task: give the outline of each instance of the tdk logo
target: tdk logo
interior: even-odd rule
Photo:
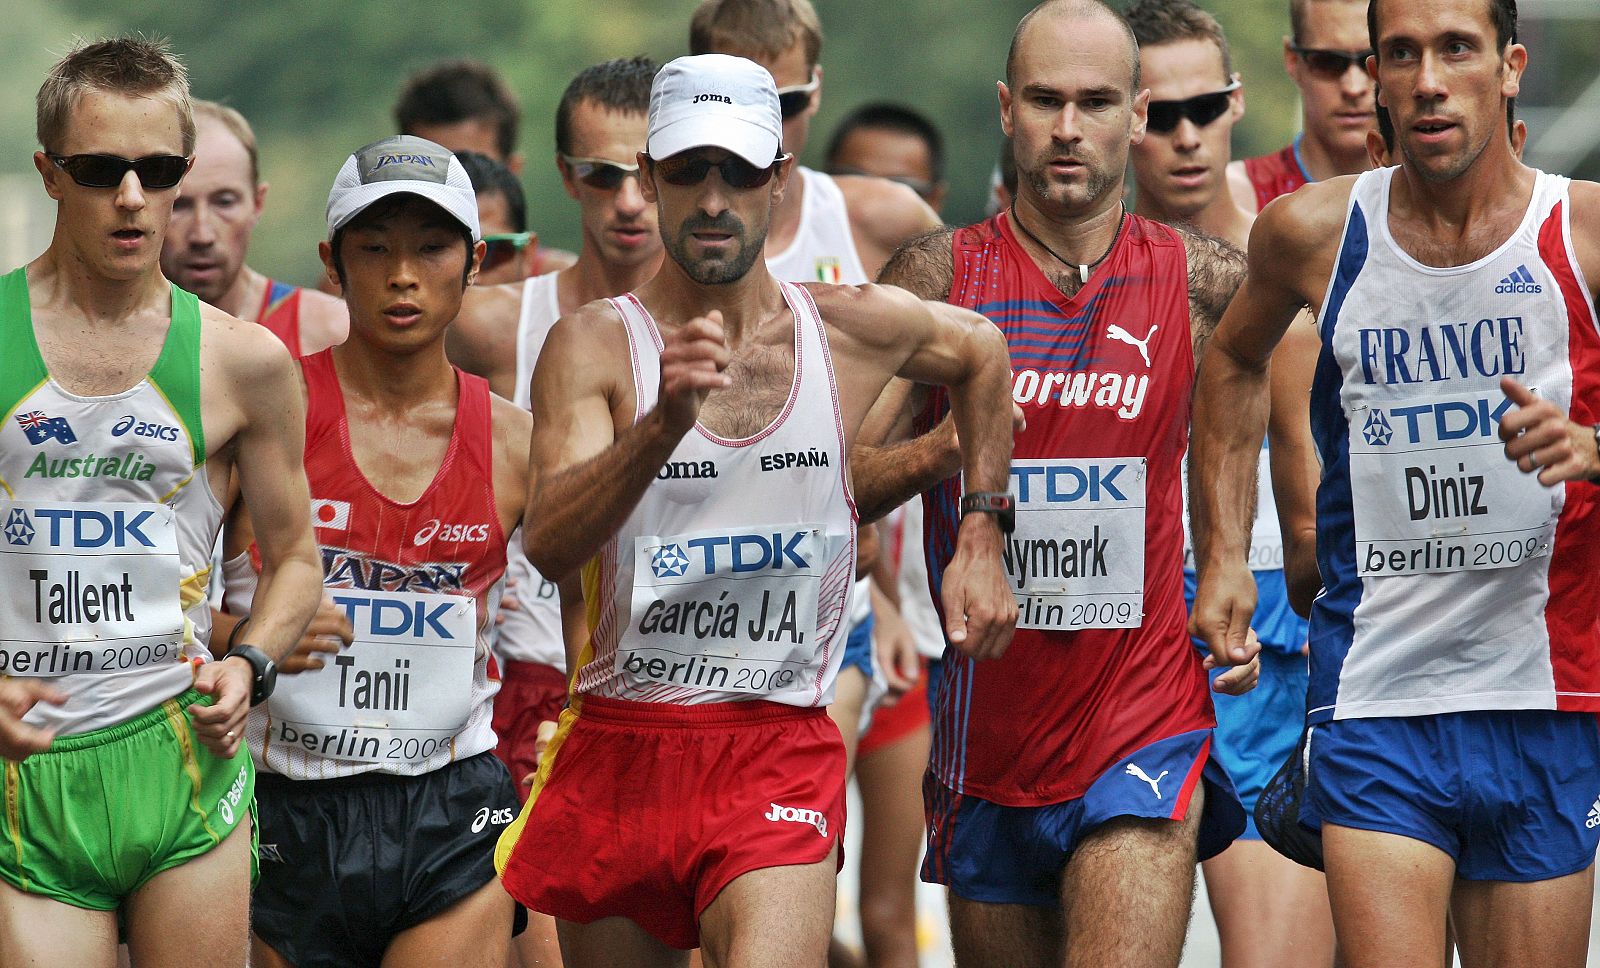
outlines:
[[[682,542],[660,546],[651,558],[652,570],[658,578],[683,577],[692,566],[698,566],[702,574],[709,575],[725,571],[734,574],[745,574],[764,570],[807,569],[811,565],[800,549],[800,545],[811,532],[800,531],[790,533],[740,534],[692,538]]]
[[[156,548],[155,543],[141,530],[154,512],[147,510],[134,513],[118,510],[109,513],[88,509],[36,508],[32,516],[48,524],[48,543],[55,548],[66,542],[79,549],[108,547],[131,547]],[[6,536],[11,539],[11,527],[20,509],[14,509],[6,524]],[[27,517],[24,513],[19,522],[27,525]],[[13,544],[23,543],[12,539]]]
[[[380,157],[372,171],[380,170],[388,166],[398,164],[412,164],[427,167],[435,167],[435,162],[433,158],[424,155],[410,154],[385,154]]]
[[[1524,263],[1497,284],[1494,291],[1501,294],[1528,293],[1542,293],[1542,287],[1535,280]]]
[[[416,636],[453,640],[456,636],[438,620],[458,606],[451,603],[443,603],[431,606],[423,602],[404,603],[386,599],[359,597],[335,594],[333,598],[336,604],[344,608],[359,637],[365,632],[374,637]]]
[[[1392,438],[1392,427],[1384,415],[1381,409],[1374,408],[1369,414],[1362,431],[1367,444],[1374,446],[1387,446]]]
[[[1496,436],[1498,424],[1504,414],[1512,405],[1509,399],[1503,398],[1492,404],[1492,400],[1481,398],[1476,400],[1440,402],[1388,408],[1386,419],[1383,411],[1373,408],[1362,430],[1368,444],[1374,446],[1388,446],[1395,431],[1401,433],[1404,442],[1415,444],[1425,442],[1445,442]]]
[[[29,545],[37,533],[25,508],[13,508],[8,514],[4,527],[4,534],[8,542],[13,545]]]
[[[1081,501],[1096,502],[1105,499],[1122,502],[1129,499],[1119,486],[1118,479],[1129,465],[1117,464],[1108,468],[1097,465],[1082,467],[1067,465],[1041,466],[1012,466],[1011,475],[1016,484],[1017,502],[1071,503]]]
[[[710,93],[698,94],[694,96],[693,103],[697,104],[705,102],[718,102],[731,105],[734,103],[730,97],[720,94]]]
[[[131,432],[136,436],[157,440],[176,441],[179,437],[178,428],[161,424],[139,421],[131,414],[125,416],[114,425],[111,432],[114,437],[121,437]]]

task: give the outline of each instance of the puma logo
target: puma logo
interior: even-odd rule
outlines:
[[[1130,763],[1126,768],[1126,773],[1150,785],[1158,800],[1163,798],[1158,784],[1170,771],[1164,770],[1153,779],[1138,766]]]
[[[1118,324],[1112,324],[1108,326],[1106,335],[1108,339],[1125,343],[1138,349],[1148,369],[1151,365],[1151,359],[1149,351],[1149,343],[1159,329],[1158,325],[1152,327],[1143,340],[1138,339]]]

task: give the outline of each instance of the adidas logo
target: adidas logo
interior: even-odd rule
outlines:
[[[1596,827],[1600,827],[1600,797],[1595,802],[1589,809],[1586,824],[1587,828],[1592,829]]]
[[[1525,264],[1519,266],[1516,270],[1501,280],[1495,289],[1496,293],[1506,294],[1519,293],[1542,293],[1542,287],[1534,279]]]

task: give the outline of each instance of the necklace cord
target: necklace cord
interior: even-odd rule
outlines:
[[[1104,252],[1092,262],[1086,264],[1075,262],[1065,259],[1033,233],[1018,217],[1014,199],[1009,210],[1012,222],[1019,227],[1026,236],[1064,266],[1078,268],[1081,284],[1087,284],[1090,270],[1099,266],[1111,253],[1119,239],[1126,222],[1127,214],[1125,202],[1119,202],[1121,212],[1117,229]]]

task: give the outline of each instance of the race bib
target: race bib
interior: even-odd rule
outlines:
[[[1358,571],[1364,577],[1504,568],[1550,554],[1563,491],[1544,487],[1505,458],[1497,430],[1498,420],[1512,404],[1496,390],[1406,400],[1402,403],[1352,408],[1349,421],[1350,474]]]
[[[1046,459],[1013,460],[1011,474],[1016,501],[1016,530],[1004,540],[1003,563],[1019,606],[1018,628],[1058,630],[1140,627],[1143,615],[1146,487],[1145,458]]]
[[[0,674],[23,676],[118,673],[180,659],[184,633],[184,617],[180,597],[181,570],[173,510],[164,504],[0,501],[3,538],[0,542],[0,579],[7,591],[0,599]]]
[[[1252,526],[1247,563],[1251,571],[1281,570],[1284,566],[1284,546],[1276,510],[1275,499],[1271,481],[1269,450],[1264,447],[1259,452],[1256,480],[1256,511]],[[1184,567],[1186,571],[1195,572],[1195,554],[1190,521],[1188,465],[1187,456],[1182,464],[1184,541]]]
[[[791,689],[816,675],[821,661],[818,649],[818,605],[827,568],[849,543],[848,535],[828,535],[818,526],[799,525],[782,528],[718,531],[669,536],[640,536],[635,540],[631,622],[620,638],[615,668],[632,682],[761,695]]]
[[[343,609],[355,628],[352,645],[326,659],[323,669],[282,676],[268,704],[271,740],[298,746],[323,757],[364,762],[389,763],[423,761],[448,745],[469,719],[476,646],[476,615],[474,599],[456,595],[328,589],[335,603]]]

